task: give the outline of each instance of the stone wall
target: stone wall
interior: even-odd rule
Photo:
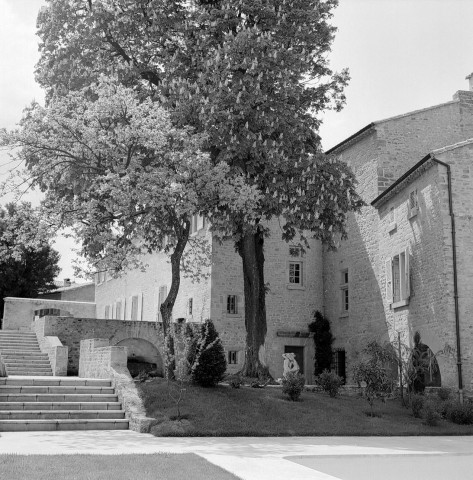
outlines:
[[[143,339],[154,345],[162,359],[162,329],[161,324],[154,322],[145,322],[81,318],[48,316],[44,318],[44,335],[57,336],[63,344],[69,348],[68,368],[69,374],[76,374],[78,370],[79,366],[80,344],[81,340],[100,337],[108,340],[110,345],[116,345],[127,339]]]
[[[282,377],[283,367],[283,355],[285,346],[304,347],[304,371],[309,382],[312,378],[313,368],[313,340],[289,335],[283,336],[277,332],[295,333],[300,332],[308,333],[308,324],[312,322],[314,310],[323,309],[322,260],[322,248],[319,241],[312,240],[310,249],[305,252],[302,258],[303,283],[299,287],[289,284],[289,261],[297,260],[289,254],[289,247],[297,244],[297,239],[289,244],[281,239],[281,228],[278,221],[274,220],[270,225],[271,233],[270,237],[265,239],[264,249],[265,261],[265,280],[268,284],[269,289],[266,299],[267,322],[266,355],[271,374],[276,378]],[[236,253],[232,241],[221,244],[214,244],[211,295],[211,316],[222,339],[226,351],[238,351],[238,364],[227,366],[230,373],[237,371],[243,366],[246,333],[244,319],[244,293],[241,257]],[[227,313],[227,295],[238,295],[238,309],[236,315]]]
[[[33,299],[10,297],[5,297],[5,301],[3,319],[3,330],[31,330],[31,324],[34,319],[34,311],[42,309],[58,309],[71,315],[82,318],[95,318],[95,303],[87,302],[81,302],[41,299]]]
[[[125,303],[125,314],[124,319],[131,320],[131,297],[136,296],[141,297],[142,307],[141,320],[150,322],[158,320],[158,306],[159,290],[161,286],[167,286],[168,293],[171,285],[171,266],[169,262],[169,256],[162,253],[155,253],[144,257],[143,261],[147,266],[144,272],[139,269],[130,270],[123,277],[113,278],[108,275],[105,281],[96,285],[97,318],[105,318],[105,309],[107,305],[112,306],[116,302],[120,300]],[[209,307],[210,283],[208,279],[201,278],[199,282],[194,282],[181,273],[181,282],[173,313],[174,319],[184,318],[188,321],[200,321],[209,317],[210,313]],[[193,315],[188,314],[187,307],[189,298],[193,298]],[[197,235],[206,236],[211,240],[207,230],[201,230]]]
[[[33,329],[35,332],[37,337],[41,352],[47,354],[51,365],[52,372],[54,376],[66,376],[68,367],[68,347],[63,345],[57,336],[44,335],[45,317],[39,317],[33,323]]]
[[[151,426],[155,424],[156,420],[152,418],[146,417],[146,412],[142,400],[130,375],[127,368],[127,352],[125,347],[110,346],[107,339],[96,338],[81,341],[80,350],[80,358],[79,377],[92,378],[110,379],[123,408],[131,430],[145,433],[149,432]]]

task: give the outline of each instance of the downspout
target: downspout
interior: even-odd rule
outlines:
[[[449,212],[451,220],[452,253],[453,259],[454,300],[455,314],[456,343],[457,357],[458,386],[460,403],[463,404],[463,389],[462,366],[460,332],[460,324],[459,320],[460,315],[459,311],[458,290],[457,259],[456,248],[456,239],[455,218],[453,210],[452,188],[451,179],[451,170],[450,165],[437,159],[431,154],[430,157],[433,161],[445,167],[447,171],[448,189]]]

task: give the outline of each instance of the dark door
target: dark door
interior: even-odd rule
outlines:
[[[293,353],[295,354],[295,358],[299,366],[299,373],[304,374],[304,347],[298,346],[285,346],[284,349],[284,353]]]

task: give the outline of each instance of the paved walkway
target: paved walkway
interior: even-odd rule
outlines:
[[[129,431],[76,431],[72,432],[1,432],[0,437],[0,453],[35,454],[77,454],[186,453],[192,452],[246,480],[372,480],[411,479],[428,478],[434,480],[449,478],[473,478],[473,437],[275,437],[185,438],[161,438]]]

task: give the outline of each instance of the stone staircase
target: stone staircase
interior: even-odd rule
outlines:
[[[41,352],[36,335],[35,333],[4,330],[0,332],[0,354],[6,369],[7,375],[53,376],[48,355]]]
[[[0,431],[88,430],[105,430],[128,429],[129,425],[110,380],[76,378],[78,377],[53,377],[48,355],[41,353],[35,333],[7,331],[0,331],[0,355],[4,364],[8,377],[0,378]]]

